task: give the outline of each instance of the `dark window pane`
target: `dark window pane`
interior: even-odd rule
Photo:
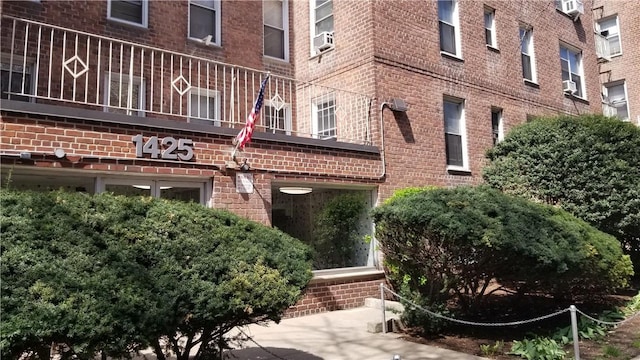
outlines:
[[[265,55],[283,59],[285,58],[284,45],[284,31],[279,29],[273,28],[268,26],[264,26],[264,53]]]
[[[144,23],[143,22],[143,6],[142,1],[128,1],[124,0],[120,1],[111,0],[111,17],[140,24]]]
[[[1,73],[1,99],[7,99],[21,101],[29,101],[29,97],[25,96],[17,95],[11,95],[7,92],[16,93],[23,93],[22,89],[23,83],[23,74],[15,72],[11,73],[11,77],[9,71],[3,70]],[[24,94],[31,94],[31,74],[24,74]]]
[[[440,31],[440,48],[441,50],[452,54],[456,54],[455,33],[455,27],[445,23],[439,21]]]
[[[189,35],[191,38],[202,39],[212,34],[212,42],[217,42],[215,31],[216,27],[215,18],[215,11],[213,10],[204,8],[199,6],[191,5],[190,10],[190,18]]]
[[[493,45],[492,42],[491,30],[487,29],[485,29],[485,40],[487,45]]]
[[[455,166],[463,166],[462,138],[460,135],[450,134],[446,134],[446,150],[447,164]]]
[[[532,81],[533,79],[532,75],[531,62],[530,56],[526,55],[527,54],[522,54],[522,68],[523,78]]]

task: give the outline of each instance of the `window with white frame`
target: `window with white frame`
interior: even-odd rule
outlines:
[[[263,109],[264,113],[263,119],[264,123],[265,131],[276,134],[282,134],[291,135],[291,122],[290,113],[288,105],[280,106],[279,107],[274,104],[270,102],[265,102],[265,105]]]
[[[582,60],[582,52],[561,44],[560,51],[562,78],[563,81],[573,81],[576,86],[576,91],[574,95],[584,98],[585,97],[584,88]]]
[[[264,55],[288,61],[288,0],[263,0],[263,7],[264,29]]]
[[[486,45],[491,46],[489,47],[497,48],[497,40],[495,20],[495,10],[489,7],[485,7],[484,12],[485,36]]]
[[[315,100],[313,106],[313,116],[312,127],[313,137],[325,140],[330,139],[337,139],[336,103],[333,95],[327,95]]]
[[[211,90],[196,88],[191,88],[189,92],[188,114],[189,118],[189,122],[209,125],[220,126],[221,124],[219,113],[219,92]]]
[[[220,45],[220,31],[221,21],[220,0],[189,0],[189,38],[200,40],[208,44]]]
[[[464,100],[451,98],[444,98],[443,105],[445,134],[446,158],[448,168],[464,170],[468,169],[467,150],[465,122],[464,115]]]
[[[499,142],[503,140],[504,135],[503,124],[502,113],[502,109],[496,108],[491,108],[491,116],[492,138],[493,144],[494,146]]]
[[[108,0],[108,17],[109,19],[139,26],[147,27],[148,23],[148,0]]]
[[[603,87],[603,93],[605,109],[605,115],[617,117],[621,120],[626,121],[630,121],[629,114],[626,86],[625,82],[624,81],[618,82],[606,84]]]
[[[0,99],[23,101],[27,102],[32,100],[28,95],[32,95],[34,87],[32,74],[33,72],[32,65],[23,66],[23,62],[11,61],[2,59],[4,60],[0,64],[0,78],[1,92]]]
[[[333,0],[310,0],[310,16],[311,54],[312,56],[334,47],[334,28],[333,5]]]
[[[144,79],[136,76],[130,78],[127,74],[107,73],[105,76],[105,101],[105,111],[110,112],[136,116],[144,116],[145,98],[145,92]]]
[[[460,30],[458,12],[458,4],[457,0],[438,0],[439,34],[440,32],[440,50],[445,53],[453,55],[457,57],[461,57]]]
[[[613,56],[622,54],[621,42],[619,28],[619,19],[617,15],[603,19],[597,21],[597,28],[600,33],[600,35],[604,36],[609,44],[609,56]]]
[[[535,61],[535,56],[533,38],[533,29],[529,26],[521,26],[519,30],[520,45],[521,51],[522,73],[524,80],[529,81],[535,83],[537,82],[537,77]]]

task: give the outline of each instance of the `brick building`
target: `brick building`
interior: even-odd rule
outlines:
[[[600,80],[602,84],[602,93],[603,113],[609,116],[616,116],[625,121],[629,121],[640,126],[640,64],[638,60],[640,53],[640,2],[629,0],[614,1],[608,0],[595,0],[592,8],[595,25],[597,54],[600,62],[599,66]]]
[[[348,0],[180,1],[33,1],[2,1],[1,6],[2,113],[0,147],[3,186],[44,190],[56,188],[93,193],[107,191],[127,195],[143,195],[198,202],[206,206],[225,208],[247,218],[281,229],[315,246],[314,219],[334,198],[355,193],[368,209],[390,196],[396,189],[409,186],[474,184],[480,182],[485,150],[501,139],[510,128],[534,116],[602,112],[599,75],[602,64],[597,58],[592,13],[581,9],[582,2],[471,0],[411,1]],[[362,305],[364,297],[376,296],[384,275],[373,240],[316,247],[315,276],[303,300],[289,312],[291,316]],[[244,124],[262,81],[268,72],[263,108],[252,141],[232,159],[232,140]],[[354,222],[362,240],[373,233],[373,223],[364,212]],[[585,1],[584,9],[591,9],[591,1]],[[339,246],[343,255],[332,254]]]

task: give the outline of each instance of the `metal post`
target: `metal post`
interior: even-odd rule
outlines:
[[[386,317],[385,308],[384,289],[384,283],[380,283],[381,306],[382,314],[382,332],[385,333],[387,332],[387,328]]]
[[[571,319],[571,325],[573,337],[574,351],[574,359],[576,360],[580,360],[579,347],[579,339],[577,321],[576,311],[576,307],[573,305],[569,307]]]

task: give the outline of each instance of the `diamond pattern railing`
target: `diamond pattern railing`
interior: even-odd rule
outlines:
[[[2,80],[2,98],[65,106],[80,107],[135,116],[158,117],[219,126],[240,128],[250,112],[265,72],[257,70],[88,33],[3,15],[0,41]],[[356,144],[371,144],[370,117],[371,98],[365,95],[271,74],[264,95],[265,101],[256,130],[302,137],[329,138]]]

